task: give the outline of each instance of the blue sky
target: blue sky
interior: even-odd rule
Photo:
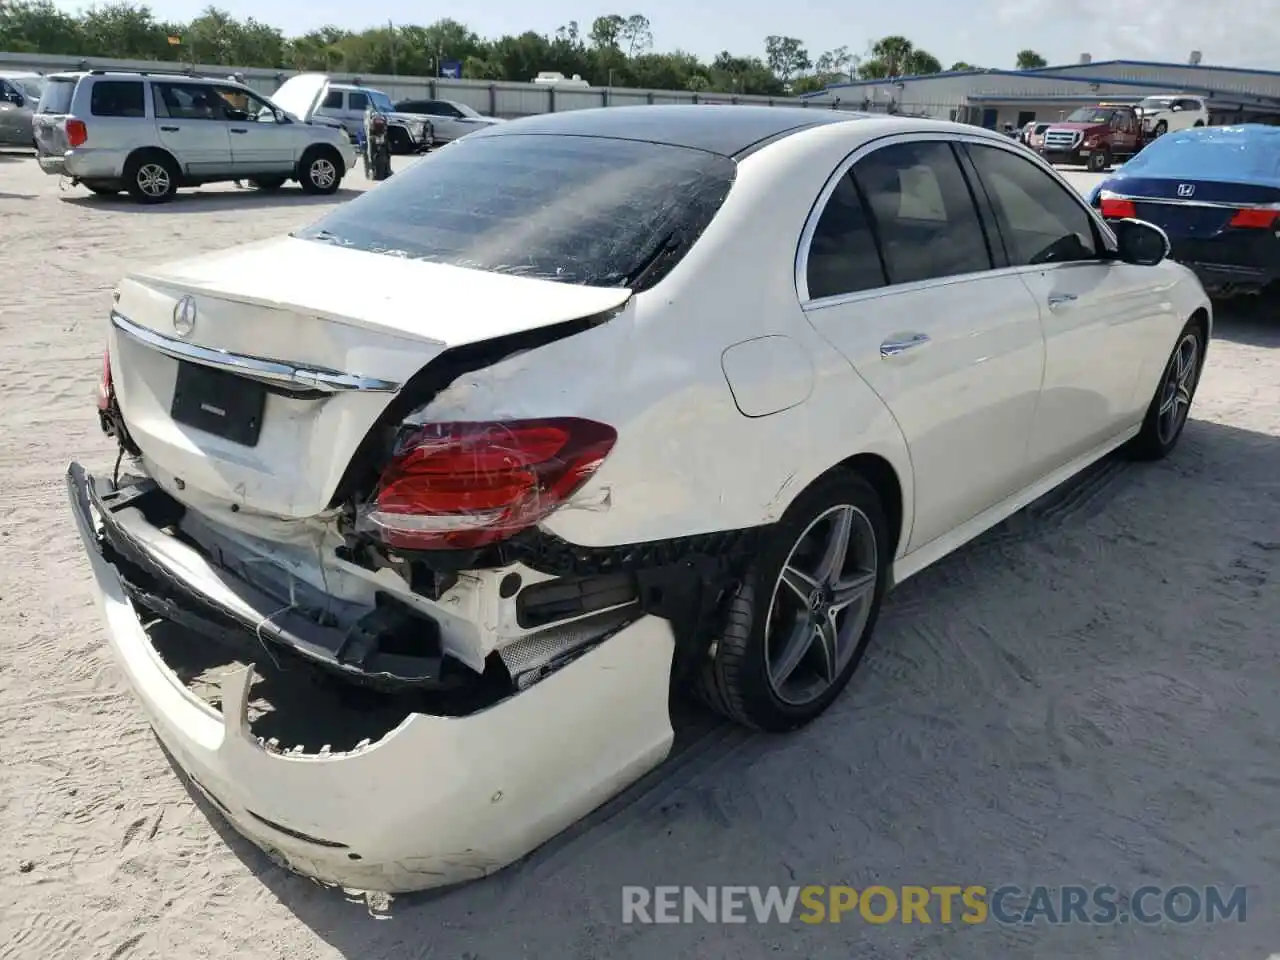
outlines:
[[[627,0],[632,6],[594,5],[576,0],[544,0],[533,5],[522,0],[482,0],[478,4],[444,9],[407,0],[358,3],[347,0],[226,0],[215,4],[238,17],[253,16],[295,34],[328,24],[357,29],[390,19],[398,23],[426,23],[449,14],[486,37],[532,30],[546,33],[575,18],[585,28],[596,15],[642,13],[651,20],[657,50],[681,48],[708,58],[724,48],[736,54],[763,54],[763,37],[773,33],[800,37],[814,58],[824,50],[843,44],[861,54],[876,37],[901,33],[948,65],[960,59],[991,67],[1012,67],[1018,49],[1035,48],[1052,63],[1073,62],[1086,50],[1096,59],[1123,57],[1184,62],[1193,48],[1202,50],[1205,63],[1280,69],[1280,17],[1266,14],[1263,0],[1227,0],[1212,14],[1209,5],[1195,0],[851,0],[810,0],[794,5],[771,0]],[[150,7],[159,18],[190,19],[208,4],[208,0],[152,0]],[[88,5],[80,0],[58,0],[59,6],[73,11]]]

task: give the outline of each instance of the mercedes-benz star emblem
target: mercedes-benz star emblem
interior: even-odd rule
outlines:
[[[187,295],[181,298],[175,305],[172,320],[174,331],[181,337],[189,336],[194,328],[197,316],[197,309],[194,297]]]

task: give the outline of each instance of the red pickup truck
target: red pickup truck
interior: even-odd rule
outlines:
[[[1051,124],[1044,134],[1040,151],[1048,161],[1058,163],[1084,164],[1091,171],[1099,172],[1108,168],[1113,161],[1125,161],[1141,150],[1146,143],[1139,116],[1132,105],[1100,103],[1075,109],[1065,120]]]

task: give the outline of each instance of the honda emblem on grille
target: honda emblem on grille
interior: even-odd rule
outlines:
[[[180,337],[186,337],[193,331],[197,316],[197,309],[194,297],[185,294],[176,304],[174,308],[172,321],[174,330]]]
[[[1177,186],[1177,196],[1181,198],[1187,198],[1193,196],[1195,191],[1195,185],[1184,183]]]

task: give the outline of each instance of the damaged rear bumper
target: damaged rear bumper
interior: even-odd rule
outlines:
[[[344,753],[284,754],[265,748],[249,730],[248,703],[253,667],[238,670],[222,679],[221,714],[189,691],[161,659],[136,612],[120,572],[104,553],[86,471],[73,463],[67,479],[73,514],[88,556],[110,645],[155,731],[179,765],[243,835],[291,869],[321,881],[353,889],[398,893],[478,879],[522,857],[666,759],[673,739],[668,702],[674,643],[668,621],[646,615],[547,678],[491,707],[461,718],[412,714],[384,737]]]

